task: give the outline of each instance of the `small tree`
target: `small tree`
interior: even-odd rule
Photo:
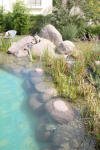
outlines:
[[[13,19],[14,21],[13,17],[13,13],[9,12],[6,14],[4,14],[4,19],[3,23],[4,31],[6,31],[10,30],[14,28],[14,26]]]
[[[90,11],[91,11],[91,16],[90,16],[92,20],[96,23],[100,22],[100,0],[86,0],[87,3]]]
[[[29,21],[29,17],[28,13],[29,11],[26,7],[23,1],[19,1],[19,0],[13,5],[13,16],[14,28],[17,32],[19,34],[28,34],[29,32],[29,28],[30,26]]]
[[[3,32],[4,28],[3,27],[4,15],[3,7],[0,7],[0,32]]]

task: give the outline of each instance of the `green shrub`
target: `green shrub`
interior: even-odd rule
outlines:
[[[14,28],[14,21],[13,23],[14,16],[13,18],[13,13],[9,12],[4,15],[4,20],[3,25],[4,27],[4,31],[6,31],[10,30]]]
[[[91,38],[100,36],[100,25],[91,25],[87,27],[86,27],[85,31],[86,29],[86,33],[90,38],[91,36]]]
[[[30,24],[29,19],[28,10],[25,5],[23,1],[17,1],[13,6],[13,18],[14,28],[17,32],[17,33],[22,35],[23,34],[28,34],[29,32]]]
[[[43,20],[44,16],[40,15],[34,16],[35,15],[30,15],[30,32],[31,34],[35,34],[35,33],[40,31],[43,26]]]
[[[43,16],[44,15],[39,15],[33,16],[35,15],[30,15],[30,33],[32,34],[39,33],[42,28],[47,24],[51,23],[50,19],[51,17],[51,15]]]
[[[62,35],[64,40],[71,40],[72,41],[76,38],[77,34],[78,31],[76,26],[72,24],[69,24],[65,26],[62,30]]]
[[[3,32],[4,30],[3,23],[4,25],[4,14],[3,7],[0,7],[0,32]]]

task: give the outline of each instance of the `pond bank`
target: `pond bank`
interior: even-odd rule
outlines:
[[[58,96],[57,95],[56,91],[53,86],[52,86],[50,78],[45,75],[45,73],[38,73],[34,70],[42,65],[38,63],[33,65],[29,62],[28,58],[18,59],[12,56],[11,55],[10,64],[8,59],[7,64],[1,66],[6,71],[11,73],[16,76],[24,79],[23,87],[26,94],[28,94],[27,103],[29,106],[33,114],[35,113],[36,118],[39,118],[38,122],[36,123],[36,127],[32,129],[32,122],[31,125],[31,130],[36,133],[36,137],[37,141],[42,142],[43,145],[45,145],[44,147],[40,146],[40,148],[36,150],[47,150],[45,149],[52,150],[78,150],[76,149],[81,150],[85,149],[86,150],[90,150],[88,149],[94,150],[95,142],[94,137],[93,139],[90,135],[86,135],[85,128],[81,118],[79,109],[73,108],[72,108],[74,115],[74,117],[71,121],[67,120],[67,122],[59,122],[59,117],[56,121],[53,115],[56,113],[54,111],[52,115],[51,113],[52,112],[48,110],[47,104],[58,99],[58,100],[62,101],[62,98]],[[50,82],[45,82],[45,78],[47,78]],[[28,112],[25,109],[25,111],[26,117]],[[8,56],[7,57],[9,60]],[[48,148],[43,148],[46,147]]]

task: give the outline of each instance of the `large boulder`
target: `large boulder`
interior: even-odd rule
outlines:
[[[57,48],[57,52],[61,54],[68,54],[66,55],[72,54],[72,53],[75,49],[75,44],[74,46],[73,42],[67,40],[62,42],[61,42]]]
[[[8,53],[10,53],[13,54],[17,56],[18,55],[18,57],[23,57],[24,54],[23,53],[25,52],[25,54],[27,53],[24,51],[24,49],[27,44],[27,43],[31,43],[33,39],[33,36],[27,36],[15,43],[15,42],[12,44],[12,46],[8,49]],[[28,52],[27,55],[28,55]],[[22,56],[21,55],[22,54]],[[21,51],[21,52],[20,51]],[[25,56],[26,56],[26,55]]]
[[[8,49],[8,53],[11,54],[15,55],[17,57],[24,57],[28,55],[30,53],[34,53],[35,55],[40,57],[41,56],[46,52],[44,51],[49,51],[47,52],[51,55],[55,55],[54,49],[55,51],[55,45],[50,41],[46,39],[41,38],[38,36],[33,36],[35,37],[31,36],[27,36],[17,42],[12,44],[12,46]]]
[[[74,114],[72,109],[71,106],[68,106],[70,105],[59,98],[56,98],[52,100],[47,102],[45,106],[46,109],[49,114],[52,118],[52,119],[61,124],[65,124],[64,123],[66,124],[74,119]]]
[[[32,51],[31,49],[32,53],[33,53],[37,56],[42,56],[47,50],[49,54],[54,56],[55,54],[55,45],[50,41],[46,39],[41,38],[41,41],[39,43],[35,44],[32,46]]]
[[[62,36],[59,32],[53,25],[49,24],[50,25],[46,25],[40,32],[40,37],[50,40],[52,42],[57,46],[58,46],[61,41],[62,43]]]
[[[22,57],[26,57],[28,54],[28,52],[23,50],[21,50],[16,52],[15,51],[14,55],[19,58]]]

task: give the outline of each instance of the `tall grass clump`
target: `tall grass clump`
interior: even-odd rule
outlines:
[[[98,55],[99,51],[97,50],[95,50],[95,48],[93,44],[88,45],[88,44],[84,45],[79,45],[78,48],[80,51],[76,58],[74,60],[74,66],[71,68],[68,63],[63,57],[64,56],[55,56],[57,57],[52,56],[46,52],[43,58],[44,65],[44,69],[45,69],[47,73],[51,75],[59,94],[59,95],[64,97],[66,99],[64,100],[69,100],[73,102],[75,102],[81,105],[83,109],[82,114],[83,119],[86,126],[87,131],[92,134],[95,135],[97,143],[97,147],[99,150],[100,146],[100,99],[100,71],[96,65],[95,61],[97,60],[100,61],[100,57]]]
[[[62,33],[64,40],[68,39],[66,40],[71,40],[71,41],[75,40],[75,39],[77,36],[78,31],[76,26],[72,24],[69,24],[62,29],[63,30]]]
[[[5,52],[7,52],[8,48],[11,46],[11,42],[10,39],[0,38],[0,51]]]

